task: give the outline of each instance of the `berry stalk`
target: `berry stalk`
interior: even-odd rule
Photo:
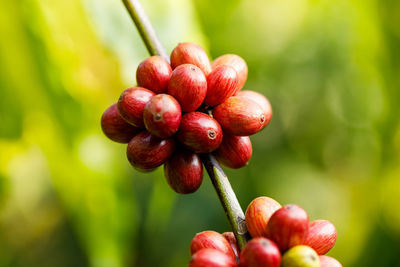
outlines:
[[[202,154],[202,162],[205,167],[215,189],[226,214],[240,249],[244,247],[249,237],[246,226],[244,213],[240,206],[240,205],[227,177],[218,162],[212,154]],[[122,0],[127,10],[135,24],[150,55],[159,55],[169,60],[169,58],[165,50],[157,36],[153,27],[150,21],[138,0]]]

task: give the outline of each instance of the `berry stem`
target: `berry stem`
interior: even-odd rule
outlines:
[[[236,196],[226,175],[218,162],[212,154],[202,154],[202,161],[205,167],[215,189],[226,214],[238,243],[239,249],[243,248],[249,238],[245,222],[245,217]],[[169,58],[163,46],[158,38],[152,25],[141,5],[139,0],[122,0],[127,10],[135,24],[150,55],[159,55],[165,58],[169,61]]]

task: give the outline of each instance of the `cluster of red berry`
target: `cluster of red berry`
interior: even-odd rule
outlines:
[[[339,267],[343,266],[335,259],[325,255],[335,244],[337,236],[336,230],[333,224],[326,220],[316,220],[310,222],[307,213],[300,207],[296,205],[286,205],[282,207],[277,201],[268,197],[258,197],[249,204],[245,214],[246,225],[252,238],[239,253],[237,242],[232,232],[220,234],[213,231],[206,231],[196,234],[190,245],[190,250],[192,257],[188,267],[281,267]]]
[[[153,56],[143,61],[137,68],[136,76],[138,87],[127,88],[121,95],[117,103],[109,107],[102,116],[101,125],[106,136],[117,142],[128,143],[127,156],[131,165],[139,171],[148,172],[165,163],[164,172],[169,185],[178,193],[192,193],[198,189],[203,179],[203,168],[198,153],[206,153],[213,152],[220,163],[231,168],[239,168],[245,166],[251,158],[252,148],[249,136],[258,132],[269,123],[272,113],[270,104],[264,96],[254,91],[240,91],[246,82],[248,70],[245,61],[237,55],[227,54],[216,59],[211,63],[205,51],[194,43],[180,43],[172,52],[170,57],[171,63],[159,56]]]

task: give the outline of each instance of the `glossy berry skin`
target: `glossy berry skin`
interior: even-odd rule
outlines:
[[[272,241],[266,238],[262,237],[258,237],[253,239],[249,242],[246,245],[242,250],[240,254],[240,267],[279,267],[281,262],[281,255],[279,249],[276,244]]]
[[[204,103],[208,106],[214,106],[218,105],[222,103],[231,96],[232,96],[235,91],[237,87],[238,81],[238,76],[235,70],[231,67],[226,65],[222,65],[213,70],[207,77],[207,94]]]
[[[227,255],[233,259],[236,259],[235,254],[230,244],[225,238],[224,236],[217,232],[213,231],[202,231],[204,232],[197,233],[193,239],[192,240],[190,246],[190,254],[192,255],[205,248],[210,248],[215,249],[222,252]]]
[[[225,134],[223,137],[223,141],[219,147],[214,153],[218,161],[225,166],[234,169],[240,168],[247,165],[252,155],[252,145],[249,136],[236,136]]]
[[[163,58],[159,56],[151,56],[140,63],[138,67],[136,72],[136,76],[137,84],[142,87],[146,88],[152,91],[157,94],[163,93],[167,93],[168,83],[169,79],[172,72],[172,69],[169,63]]]
[[[128,143],[140,130],[125,121],[119,114],[116,103],[114,103],[108,108],[106,110],[103,114],[101,120],[101,125],[103,132],[107,137],[113,141],[120,143]]]
[[[342,264],[334,258],[330,257],[331,256],[321,255],[323,256],[319,256],[321,267],[342,267]]]
[[[271,216],[267,226],[267,237],[271,239],[276,242],[281,251],[285,251],[290,248],[297,245],[303,244],[308,233],[309,227],[309,219],[307,213],[300,207],[296,205],[285,205],[277,211]]]
[[[170,78],[168,85],[168,93],[176,99],[181,105],[182,111],[187,112],[195,111],[202,104],[207,92],[207,82],[206,78],[203,73],[199,68],[194,65],[190,64],[183,64],[174,69]]]
[[[311,222],[310,221],[308,234],[304,242],[304,245],[307,245],[314,249],[319,255],[325,254],[336,244],[337,234],[335,226],[330,222],[326,220],[316,220]]]
[[[286,252],[283,256],[282,259],[282,267],[321,267],[320,262],[318,254],[311,248],[307,246],[303,245],[300,245],[293,247]]]
[[[248,98],[258,104],[263,110],[265,118],[264,124],[262,128],[263,128],[267,125],[268,125],[272,117],[272,108],[270,103],[267,98],[263,95],[257,92],[249,90],[244,90],[237,93],[236,96]]]
[[[133,87],[127,89],[123,91],[118,101],[117,106],[120,114],[123,119],[129,123],[139,128],[144,128],[143,115],[144,108],[147,103],[155,94],[151,91],[147,89],[140,87]]]
[[[200,186],[202,182],[203,176],[203,166],[200,157],[196,154],[192,152],[185,149],[178,149],[173,155],[164,165],[164,173],[167,181],[171,188],[177,193],[186,194],[195,192]]]
[[[172,52],[170,57],[171,61],[171,65],[173,69],[183,64],[192,64],[196,66],[201,69],[206,76],[211,72],[211,68],[210,61],[206,52],[199,46],[193,43],[185,42],[184,43],[180,43],[176,46]]]
[[[158,137],[162,138],[166,138],[171,136],[176,133],[180,125],[181,117],[181,108],[179,104],[172,96],[165,94],[159,94],[151,98],[144,108],[143,117],[144,123],[147,130],[152,134]]]
[[[174,139],[171,138],[167,139],[161,139],[151,134],[147,131],[143,131],[136,135],[129,143],[127,149],[127,156],[130,163],[134,168],[138,170],[143,172],[150,171],[166,162],[173,153],[176,145]]]
[[[223,103],[217,106],[213,110],[213,115],[215,119],[219,122],[223,129],[225,133],[232,135],[239,136],[248,136],[256,133],[261,130],[264,125],[265,120],[264,113],[260,106],[251,100],[242,97],[232,96]]]
[[[191,260],[188,266],[191,267],[236,267],[238,266],[235,259],[218,250],[214,249],[207,248],[203,249],[202,249],[192,256]]]
[[[236,238],[233,232],[225,232],[221,234],[225,237],[225,238],[230,244],[234,252],[236,257],[239,257],[239,249]]]
[[[211,152],[218,148],[222,142],[223,136],[222,130],[220,126],[216,120],[212,118],[208,115],[200,112],[191,112],[183,115],[181,121],[181,125],[177,133],[177,137],[180,142],[187,148],[196,153],[206,153]]]
[[[267,237],[267,226],[270,219],[274,212],[281,208],[281,206],[278,202],[273,199],[268,197],[263,196],[255,199],[251,201],[247,208],[245,213],[246,223],[247,228],[250,234],[253,238],[262,236]]]
[[[230,66],[234,68],[238,75],[238,84],[233,95],[235,95],[238,91],[242,89],[247,79],[248,73],[248,68],[246,63],[243,58],[237,55],[231,54],[227,54],[219,57],[213,61],[212,66],[212,70],[216,69],[217,67],[222,65],[226,65]]]

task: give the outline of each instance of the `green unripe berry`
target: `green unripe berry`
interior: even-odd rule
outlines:
[[[282,267],[321,267],[320,262],[318,254],[314,251],[311,247],[302,245],[297,245],[299,246],[295,246],[290,249],[283,255],[282,260]]]

